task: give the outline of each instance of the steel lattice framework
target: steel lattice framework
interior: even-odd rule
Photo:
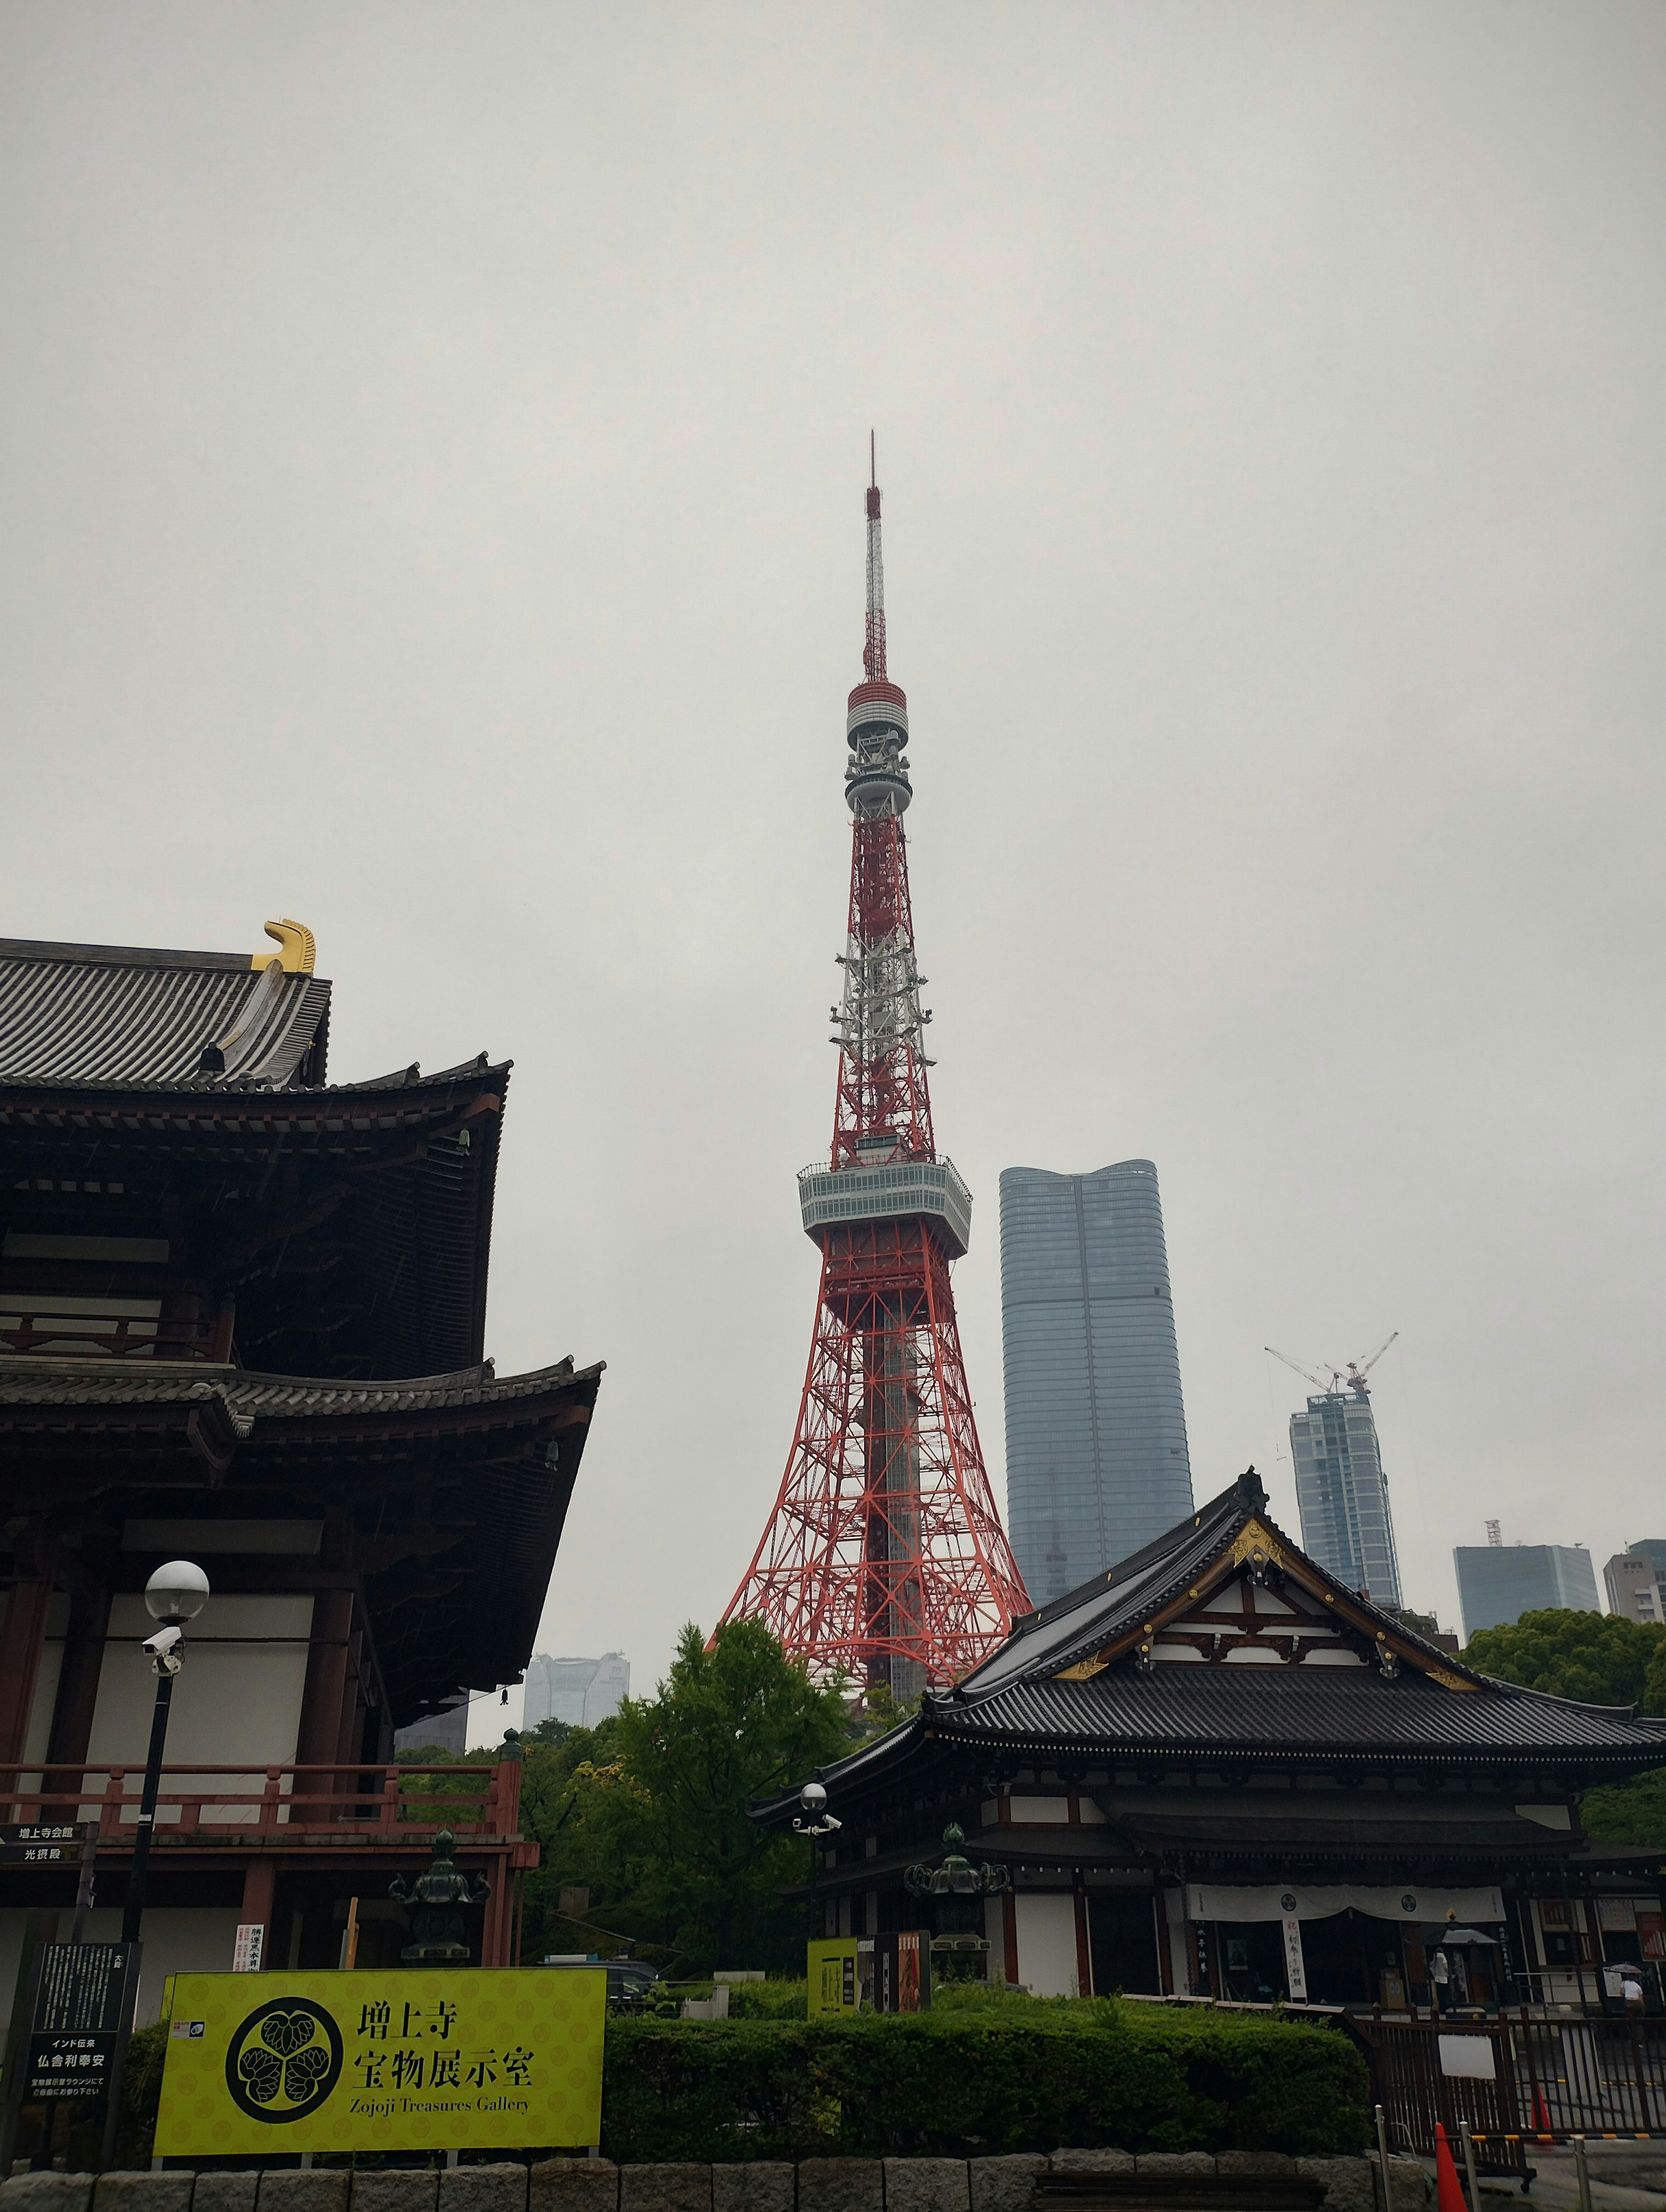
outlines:
[[[980,1661],[1030,1605],[989,1488],[967,1384],[950,1279],[951,1261],[967,1248],[970,1199],[952,1164],[935,1151],[915,950],[903,817],[909,802],[907,696],[887,678],[879,489],[868,488],[866,679],[848,697],[846,795],[854,819],[842,1000],[831,1010],[840,1060],[830,1164],[806,1169],[800,1178],[803,1224],[823,1253],[816,1322],[797,1426],[775,1508],[751,1565],[723,1617],[759,1618],[822,1676],[839,1673],[904,1696],[955,1680]]]

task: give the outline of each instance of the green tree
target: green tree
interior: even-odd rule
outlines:
[[[788,1956],[801,1931],[790,1928],[779,1906],[778,1890],[806,1878],[808,1849],[800,1838],[759,1829],[747,1816],[748,1800],[771,1796],[850,1748],[842,1686],[818,1686],[761,1624],[739,1620],[721,1628],[708,1650],[698,1627],[684,1628],[670,1673],[650,1699],[629,1701],[597,1730],[573,1729],[555,1745],[522,1738],[524,1820],[544,1847],[542,1869],[527,1884],[527,1956],[561,1938],[563,1948],[607,1948],[606,1935],[623,1936],[684,1971]],[[588,1892],[583,1915],[561,1915],[562,1890]]]
[[[1666,1633],[1663,1633],[1650,1658],[1645,1678],[1642,1704],[1644,1714],[1651,1716],[1666,1716]]]
[[[1587,1793],[1581,1802],[1581,1819],[1588,1832],[1601,1843],[1666,1850],[1666,1768],[1648,1772],[1626,1783],[1599,1787]]]
[[[1478,1632],[1465,1647],[1464,1658],[1481,1673],[1584,1702],[1612,1705],[1639,1705],[1645,1714],[1666,1714],[1666,1628],[1596,1613],[1552,1608],[1527,1613],[1513,1625]],[[1581,1802],[1581,1819],[1590,1836],[1602,1843],[1666,1849],[1666,1770],[1656,1770],[1626,1782],[1602,1786],[1587,1793]]]
[[[1517,1623],[1476,1632],[1463,1649],[1465,1661],[1481,1673],[1573,1700],[1603,1705],[1643,1705],[1651,1693],[1658,1701],[1650,1710],[1666,1710],[1666,1627],[1643,1625],[1619,1615],[1566,1609],[1547,1609],[1525,1613]]]
[[[775,1794],[848,1749],[842,1686],[817,1686],[761,1623],[741,1620],[725,1625],[708,1648],[697,1626],[684,1627],[669,1675],[652,1701],[625,1704],[617,1718],[624,1773],[641,1789],[648,1808],[646,1893],[676,1924],[710,1941],[718,1954],[729,1955],[740,1919],[752,1921],[773,1906],[778,1888],[806,1873],[804,1844],[760,1827],[747,1816],[748,1802]]]

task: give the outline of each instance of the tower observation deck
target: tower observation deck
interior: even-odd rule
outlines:
[[[863,678],[847,702],[845,797],[853,818],[852,864],[841,1000],[830,1010],[839,1066],[830,1156],[799,1176],[801,1223],[823,1255],[815,1325],[798,1423],[775,1508],[752,1560],[723,1618],[759,1617],[821,1676],[839,1673],[903,1697],[954,1680],[983,1657],[1029,1604],[988,1483],[964,1370],[948,1271],[970,1244],[971,1196],[952,1162],[936,1152],[923,1040],[931,1013],[922,1006],[909,895],[903,817],[912,800],[907,696],[888,677],[878,482],[866,490],[868,590]]]

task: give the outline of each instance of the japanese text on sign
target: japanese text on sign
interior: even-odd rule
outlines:
[[[155,2144],[161,2155],[593,2145],[599,2139],[606,1971],[523,1969],[177,1976]]]

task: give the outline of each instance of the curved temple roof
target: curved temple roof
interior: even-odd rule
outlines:
[[[280,1089],[302,1079],[322,1080],[321,1049],[302,1079],[302,1065],[328,1020],[331,983],[312,974],[286,970],[277,957],[258,968],[250,955],[74,945],[0,938],[0,1084],[14,1085],[259,1084]]]
[[[376,1382],[260,1374],[223,1364],[16,1358],[0,1358],[0,1455],[11,1509],[25,1512],[97,1498],[105,1511],[240,1520],[301,1504],[332,1525],[333,1566],[363,1575],[380,1662],[398,1721],[439,1705],[459,1686],[514,1680],[529,1657],[604,1370],[565,1360],[525,1375],[498,1378],[489,1361],[457,1372]]]
[[[1564,1699],[1482,1676],[1322,1570],[1269,1520],[1264,1488],[1253,1468],[1188,1519],[1091,1583],[1016,1622],[1005,1644],[949,1692],[927,1695],[917,1717],[818,1774],[831,1792],[844,1797],[889,1781],[925,1752],[962,1745],[982,1758],[999,1751],[1103,1765],[1130,1760],[1321,1758],[1356,1762],[1404,1760],[1591,1767],[1618,1773],[1666,1763],[1666,1721]],[[1166,1623],[1183,1640],[1188,1621],[1245,1573],[1302,1594],[1313,1607],[1305,1622],[1344,1637],[1365,1663],[1227,1665],[1151,1663]],[[796,1790],[753,1811],[764,1822],[784,1820],[797,1806]],[[1302,1628],[1295,1616],[1270,1626]]]

